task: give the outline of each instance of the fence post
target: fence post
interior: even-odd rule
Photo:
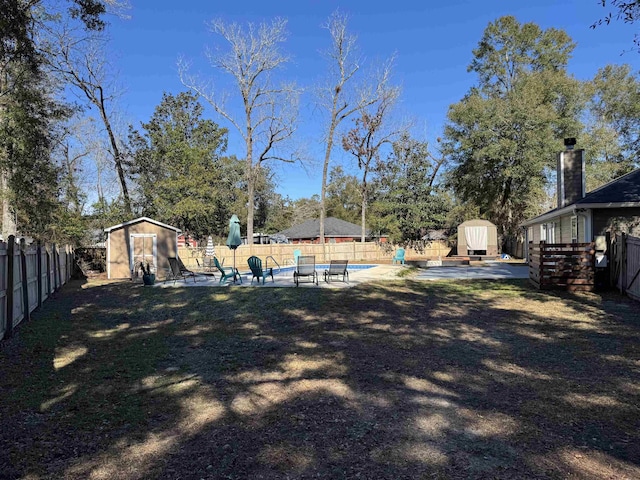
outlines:
[[[5,333],[5,338],[10,338],[13,334],[13,305],[14,303],[13,298],[14,276],[14,261],[15,236],[10,235],[8,239],[7,248],[7,282],[6,286],[7,290],[6,297],[6,315],[7,323]]]
[[[540,241],[539,248],[540,248],[539,255],[539,282],[540,287],[541,289],[544,284],[544,279],[543,275],[544,271],[545,247],[545,241]]]
[[[50,256],[49,249],[47,249],[45,244],[46,262],[47,284],[47,293],[48,297],[50,295],[52,291],[51,286],[51,260]]]
[[[54,242],[52,245],[51,254],[52,258],[51,258],[53,273],[53,289],[51,290],[55,291],[59,288],[58,279],[58,273],[56,257],[57,257],[56,253],[56,245]]]
[[[23,237],[20,242],[20,253],[21,273],[22,277],[21,281],[22,285],[23,301],[23,318],[25,322],[30,321],[30,313],[28,291],[27,273],[26,256],[25,250],[26,248],[26,243]]]
[[[627,241],[626,234],[622,232],[621,237],[621,245],[623,249],[622,251],[620,273],[621,278],[620,285],[621,286],[620,290],[623,295],[627,289],[627,279],[628,281],[627,274]]]
[[[64,284],[68,283],[70,276],[71,267],[70,260],[69,246],[65,243],[65,264],[66,266],[65,271],[65,275]]]
[[[52,251],[54,267],[54,283],[55,285],[54,290],[57,291],[61,286],[60,258],[58,250],[55,243],[54,243],[52,247]]]
[[[36,250],[36,263],[37,277],[38,299],[38,308],[41,308],[42,304],[42,249],[41,242],[38,240]]]

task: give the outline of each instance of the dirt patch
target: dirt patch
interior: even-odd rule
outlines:
[[[461,478],[640,478],[640,307],[619,295],[548,293],[531,290],[526,281],[418,282],[408,280],[387,284],[368,284],[345,290],[307,289],[150,289],[128,283],[73,282],[0,348],[0,478],[48,479],[247,478]]]

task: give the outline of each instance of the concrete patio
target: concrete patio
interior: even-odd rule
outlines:
[[[524,264],[518,264],[486,261],[479,265],[467,265],[444,267],[430,267],[426,269],[422,269],[415,279],[422,280],[473,279],[524,279],[529,278],[529,273],[528,266]]]
[[[156,283],[154,288],[193,287],[251,287],[255,288],[296,287],[293,278],[293,271],[287,271],[274,274],[273,282],[269,276],[264,284],[258,282],[255,278],[251,284],[252,275],[250,271],[240,271],[243,283],[227,281],[221,284],[219,273],[214,277],[209,274],[198,274],[195,280],[191,277],[174,281],[170,280]],[[299,281],[299,288],[332,288],[336,289],[352,287],[364,283],[381,280],[393,280],[404,267],[400,265],[377,265],[367,269],[349,270],[349,279],[348,283],[336,277],[332,278],[330,282],[324,282],[324,268],[317,269],[318,277],[318,286],[306,279]]]

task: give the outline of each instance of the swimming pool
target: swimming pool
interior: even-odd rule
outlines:
[[[279,275],[292,274],[296,270],[296,266],[288,266],[280,268],[274,267],[273,271],[274,275]],[[355,264],[353,265],[348,265],[346,269],[350,272],[369,269],[378,266],[374,264]],[[329,269],[329,264],[318,264],[314,267],[320,276],[324,271]],[[247,275],[251,275],[250,271]]]

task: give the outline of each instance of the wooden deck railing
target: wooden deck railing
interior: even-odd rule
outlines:
[[[595,286],[595,247],[593,243],[582,243],[554,244],[542,242],[538,244],[530,243],[529,277],[532,284],[540,289],[560,288],[572,291],[580,290],[585,291],[593,291]]]

